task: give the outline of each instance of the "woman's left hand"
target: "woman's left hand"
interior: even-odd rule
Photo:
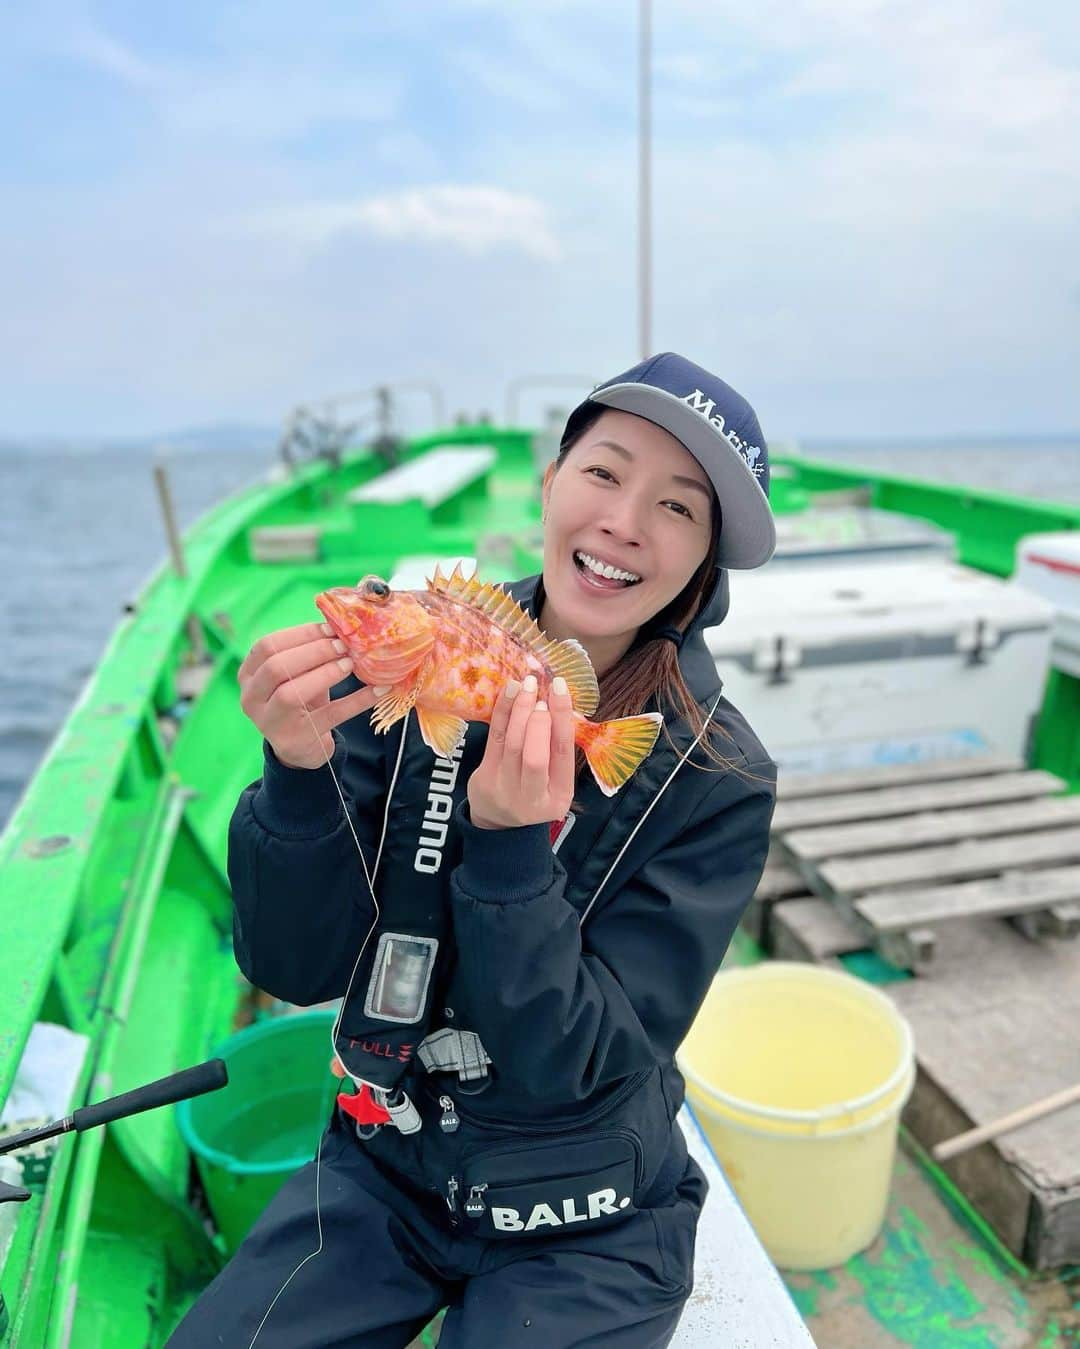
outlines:
[[[563,678],[553,679],[548,704],[538,700],[536,678],[529,674],[520,687],[512,679],[497,700],[492,715],[484,757],[469,779],[467,790],[471,820],[478,828],[507,828],[563,820],[569,809],[574,795],[575,753],[572,703]]]

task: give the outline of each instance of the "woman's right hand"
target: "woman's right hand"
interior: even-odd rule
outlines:
[[[332,630],[325,623],[311,622],[273,632],[257,640],[238,670],[242,709],[272,747],[278,760],[288,767],[311,769],[320,768],[335,751],[331,729],[371,708],[387,689],[364,686],[340,699],[330,700],[330,689],[354,670],[343,643],[332,636]]]

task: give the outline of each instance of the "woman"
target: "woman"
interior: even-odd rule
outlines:
[[[624,788],[609,799],[575,763],[568,693],[558,680],[542,699],[531,677],[499,699],[489,728],[475,722],[449,761],[434,761],[411,719],[376,738],[367,718],[378,693],[341,678],[336,645],[322,624],[305,624],[258,641],[240,670],[243,708],[266,737],[264,776],[243,793],[229,832],[237,961],[253,984],[300,1005],[344,996],[334,1050],[362,1090],[340,1099],[316,1160],[289,1181],[169,1342],[181,1346],[405,1346],[444,1305],[443,1349],[600,1344],[638,1349],[668,1344],[691,1287],[695,1228],[707,1186],[675,1122],[684,1086],[672,1062],[762,873],[774,800],[775,768],[744,719],[724,698],[701,632],[727,613],[726,569],[760,566],[774,549],[764,441],[750,405],[714,375],[667,352],[598,387],[570,417],[557,460],[544,474],[544,572],[509,589],[550,638],[577,638],[600,677],[599,720],[659,709],[665,725],[654,749]]]

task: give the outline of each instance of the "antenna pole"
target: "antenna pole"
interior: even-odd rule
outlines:
[[[639,292],[639,333],[640,355],[643,360],[651,354],[651,289],[652,285],[651,264],[651,0],[639,0]]]

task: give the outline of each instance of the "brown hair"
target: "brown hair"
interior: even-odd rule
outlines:
[[[643,627],[634,642],[615,665],[599,677],[600,702],[591,720],[602,721],[640,714],[654,698],[661,711],[667,705],[688,724],[705,755],[720,768],[731,769],[736,766],[710,743],[712,732],[729,735],[719,723],[705,715],[682,677],[676,645],[667,638],[650,637],[650,633],[672,626],[683,633],[711,595],[717,577],[715,560],[723,517],[714,492],[712,501],[710,538],[705,557],[681,592]],[[557,473],[570,451],[607,409],[598,404],[594,412],[565,432],[554,464]],[[577,750],[577,773],[585,767],[584,754]],[[667,740],[675,747],[666,725]]]

